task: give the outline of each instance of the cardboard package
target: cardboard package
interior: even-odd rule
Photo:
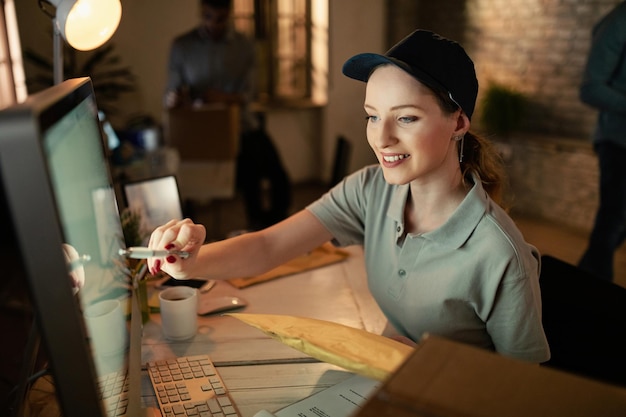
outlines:
[[[294,274],[332,264],[346,259],[349,255],[347,251],[334,247],[331,243],[327,242],[308,253],[292,259],[277,267],[271,270],[259,275],[248,277],[231,278],[227,281],[239,289],[278,278]]]
[[[188,107],[172,109],[167,111],[164,127],[164,133],[169,145],[176,149],[179,155],[180,163],[176,174],[182,199],[205,203],[218,199],[228,199],[234,197],[236,190],[236,160],[239,148],[240,136],[240,108],[235,105],[214,104],[197,107]]]
[[[276,314],[230,313],[226,314],[252,326],[284,344],[322,361],[336,365],[362,376],[379,381],[387,379],[413,353],[413,349],[409,346],[393,339],[364,330],[325,320],[311,318]]]
[[[167,112],[165,124],[165,133],[166,139],[170,145],[178,149],[181,161],[213,161],[234,160],[238,153],[240,130],[240,111],[237,105],[229,105],[215,104],[198,107],[188,107],[171,109]]]
[[[416,351],[364,406],[358,413],[357,417],[382,417],[386,416],[401,417],[474,417],[519,417],[562,416],[573,417],[626,416],[626,389],[580,377],[575,375],[515,360],[487,351],[430,335],[419,346]]]

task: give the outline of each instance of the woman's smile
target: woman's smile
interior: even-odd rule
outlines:
[[[410,158],[410,154],[403,154],[385,153],[381,153],[382,162],[385,167],[390,168],[397,166],[401,164],[408,158]]]

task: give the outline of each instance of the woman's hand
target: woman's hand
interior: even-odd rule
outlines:
[[[165,96],[165,104],[166,108],[171,109],[179,106],[181,101],[180,98],[179,94],[175,91],[168,91]]]
[[[185,219],[181,221],[172,220],[154,230],[149,241],[149,248],[156,250],[178,250],[190,252],[190,255],[187,259],[183,259],[176,255],[169,255],[165,258],[154,258],[148,259],[148,267],[151,274],[155,275],[162,270],[177,279],[186,279],[202,275],[194,271],[198,268],[197,263],[198,252],[204,243],[206,236],[206,230],[204,226],[199,224],[195,224],[189,219]]]
[[[71,283],[74,295],[84,286],[85,280],[85,273],[83,265],[79,264],[70,271],[69,275]],[[72,246],[68,244],[63,243],[62,247],[64,252],[66,262],[68,266],[75,262],[80,260],[80,256],[76,249]]]

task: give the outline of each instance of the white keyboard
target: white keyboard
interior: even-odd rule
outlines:
[[[184,416],[205,417],[239,417],[240,415],[211,359],[206,355],[198,355],[146,363],[149,376],[157,397],[161,412],[164,417],[180,417]]]

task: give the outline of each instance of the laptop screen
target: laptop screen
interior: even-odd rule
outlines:
[[[163,176],[165,177],[155,178],[139,181],[131,182],[124,185],[124,195],[127,207],[132,211],[138,213],[141,217],[141,230],[148,234],[152,232],[155,228],[173,219],[181,220],[183,216],[180,197],[176,179],[174,176]]]

